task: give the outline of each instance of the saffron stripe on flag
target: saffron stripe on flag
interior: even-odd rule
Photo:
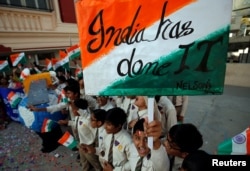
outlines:
[[[67,131],[66,131],[62,137],[58,140],[59,143],[71,149],[75,148],[77,145],[77,143],[73,136]]]

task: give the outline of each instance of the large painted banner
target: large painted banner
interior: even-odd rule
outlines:
[[[76,7],[80,41],[81,55],[85,86],[86,93],[92,95],[144,95],[148,96],[161,95],[190,95],[219,94],[223,94],[225,72],[232,6],[232,0],[159,0],[155,1],[149,0],[83,0],[76,2]]]

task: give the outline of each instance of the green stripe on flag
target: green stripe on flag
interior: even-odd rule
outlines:
[[[230,140],[227,140],[219,144],[217,150],[217,154],[222,155],[231,155],[233,146],[232,139],[228,139]]]

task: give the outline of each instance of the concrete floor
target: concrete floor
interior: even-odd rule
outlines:
[[[206,150],[209,153],[214,154],[216,151],[217,145],[223,141],[236,135],[244,131],[248,127],[250,126],[250,88],[239,87],[233,86],[225,86],[223,95],[192,96],[189,97],[189,103],[184,123],[185,122],[189,122],[192,123],[198,127],[202,134],[204,138],[204,143],[202,149]]]

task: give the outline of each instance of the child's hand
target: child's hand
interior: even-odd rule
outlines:
[[[68,120],[59,120],[57,123],[60,125],[67,125],[68,124]]]
[[[78,110],[73,110],[74,117],[75,116],[80,116],[78,112]]]
[[[96,153],[95,147],[89,145],[83,144],[82,145],[81,143],[80,148],[83,148],[81,149],[85,151],[83,152],[94,154]]]
[[[32,105],[28,105],[27,108],[31,111],[37,111],[37,108],[36,107]]]
[[[149,123],[148,124],[148,120],[149,119],[145,118],[144,126],[144,130],[147,136],[150,137],[154,137],[155,140],[155,138],[157,139],[161,136],[162,126],[161,122],[157,120],[154,120]]]
[[[113,166],[109,163],[106,161],[105,163],[104,161],[103,171],[113,171]]]
[[[137,119],[130,121],[128,126],[130,127],[128,128],[133,128],[137,121]]]
[[[87,145],[85,144],[80,144],[80,146],[79,150],[85,152],[83,153],[88,153]]]
[[[160,139],[162,127],[161,122],[157,120],[153,120],[152,122],[148,123],[148,119],[146,118],[145,117],[144,127],[144,131],[148,138],[149,137],[153,137],[153,149],[157,150],[161,146],[161,142]]]

